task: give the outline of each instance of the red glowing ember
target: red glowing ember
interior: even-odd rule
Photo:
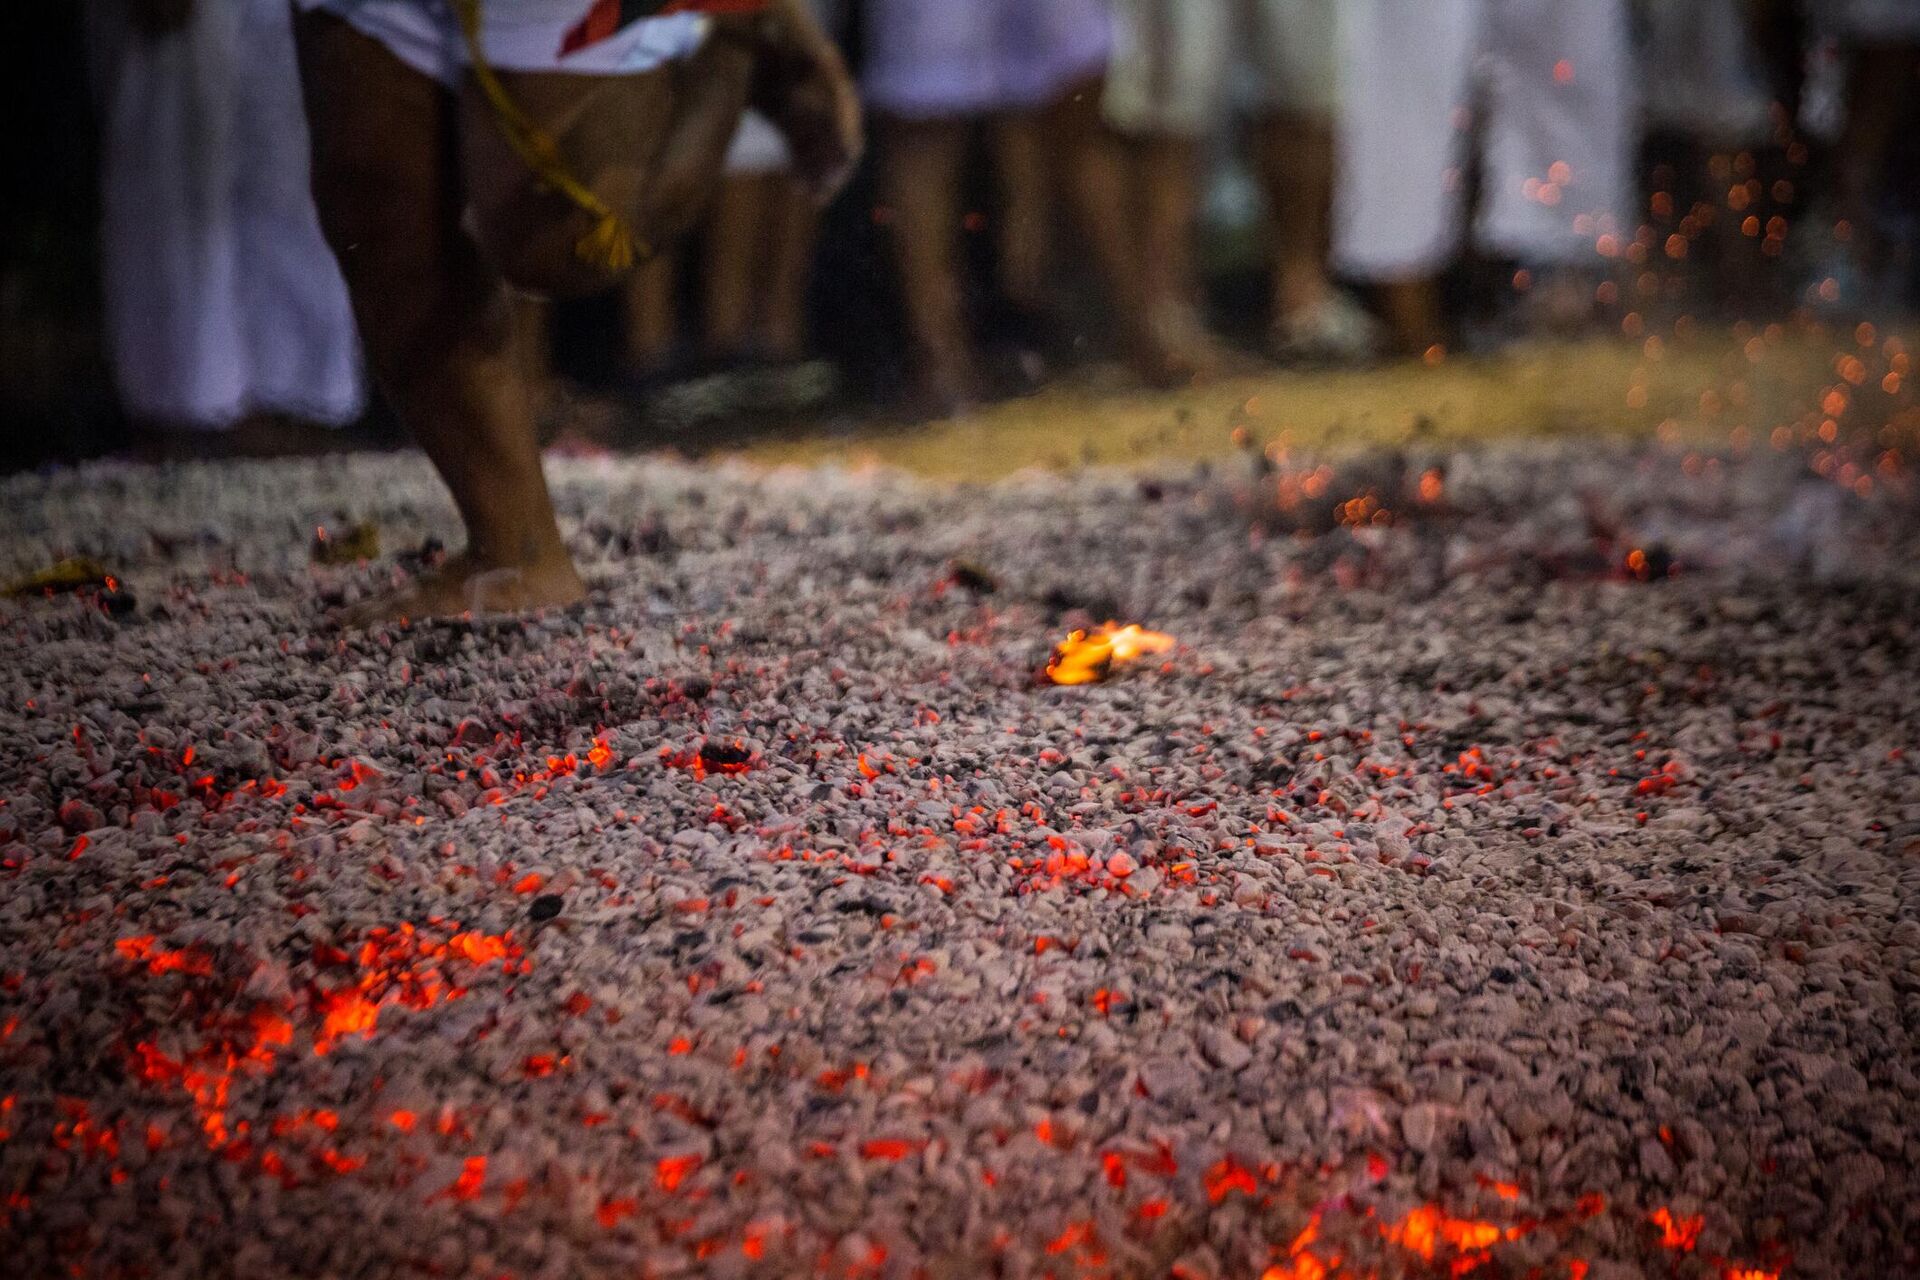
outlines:
[[[1053,683],[1061,685],[1081,685],[1105,680],[1118,669],[1144,656],[1164,653],[1172,649],[1176,642],[1173,636],[1144,629],[1135,623],[1122,627],[1110,622],[1093,630],[1076,629],[1054,650],[1046,666],[1046,675]]]

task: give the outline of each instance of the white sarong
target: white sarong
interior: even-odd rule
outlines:
[[[276,411],[327,424],[351,420],[363,406],[355,328],[343,281],[320,230],[309,186],[307,136],[288,7],[283,0],[223,0],[196,4],[185,28],[154,40],[129,27],[121,3],[104,0],[90,14],[93,59],[102,102],[102,250],[109,348],[123,405],[137,418],[183,427],[221,428],[255,411]]]
[[[1474,106],[1485,105],[1483,185],[1475,237],[1489,253],[1543,265],[1592,261],[1601,235],[1620,235],[1631,189],[1634,112],[1630,95],[1632,68],[1625,0],[1347,0],[1340,11],[1343,64],[1335,254],[1338,269],[1368,281],[1431,276],[1460,246],[1467,149]]]

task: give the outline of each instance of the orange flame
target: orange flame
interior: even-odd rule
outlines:
[[[1105,680],[1117,669],[1143,656],[1167,652],[1176,644],[1174,637],[1130,624],[1124,627],[1109,622],[1093,630],[1076,629],[1053,651],[1046,668],[1047,677],[1058,685],[1081,685]]]

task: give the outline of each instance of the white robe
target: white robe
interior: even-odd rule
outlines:
[[[95,73],[102,105],[102,251],[110,354],[123,404],[136,417],[182,427],[220,429],[255,411],[275,411],[330,425],[355,418],[364,402],[355,328],[338,266],[322,237],[309,186],[308,141],[287,0],[198,0],[184,29],[153,40],[130,28],[119,0],[97,0],[91,16]]]
[[[1628,216],[1633,156],[1632,65],[1625,0],[1348,0],[1341,6],[1343,73],[1334,257],[1338,270],[1369,281],[1427,277],[1442,268],[1459,248],[1471,111],[1484,104],[1483,185],[1475,234],[1478,245],[1492,253],[1539,265],[1593,261],[1600,235],[1619,235]]]

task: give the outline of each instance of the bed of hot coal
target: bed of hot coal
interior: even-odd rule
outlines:
[[[1920,787],[1915,787],[1917,506],[1898,459],[1810,470],[1799,451],[1706,457],[1585,445],[1135,479],[1100,475],[938,488],[883,474],[762,474],[634,460],[560,463],[558,497],[597,594],[570,616],[340,634],[320,614],[392,570],[311,563],[313,528],[374,520],[390,554],[452,533],[451,514],[422,463],[386,458],[147,469],[113,465],[4,482],[0,566],[11,577],[82,552],[113,568],[118,586],[0,602],[0,1242],[17,1277],[798,1275],[1296,1280],[1328,1276],[1894,1276],[1920,1266]],[[1108,617],[1170,632],[1180,644],[1078,688],[1035,680],[1053,642]]]

